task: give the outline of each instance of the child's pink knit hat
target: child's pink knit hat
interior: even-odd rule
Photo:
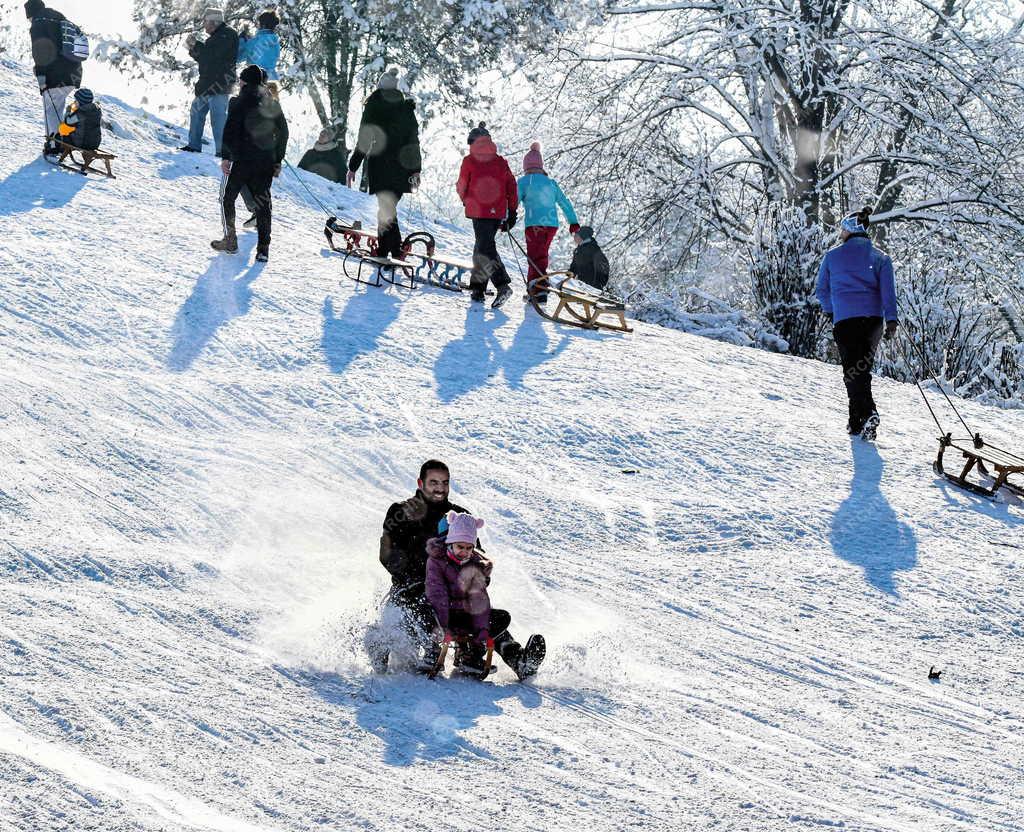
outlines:
[[[541,146],[539,142],[533,142],[523,161],[523,168],[525,173],[544,172],[543,159],[541,153]]]
[[[448,524],[446,543],[467,543],[475,546],[478,538],[478,530],[484,526],[484,520],[478,519],[467,513],[458,513],[454,511],[450,511],[447,516]]]

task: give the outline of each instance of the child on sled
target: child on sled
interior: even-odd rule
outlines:
[[[532,635],[524,648],[507,631],[512,618],[507,611],[492,608],[488,591],[493,564],[477,550],[477,535],[484,522],[469,514],[448,512],[446,533],[427,542],[426,596],[434,610],[439,626],[446,640],[469,638],[468,646],[461,653],[461,671],[477,675],[485,673],[486,648],[491,646],[521,680],[533,675],[543,660],[546,650],[544,636]]]
[[[95,101],[94,95],[89,89],[81,88],[75,91],[73,100],[66,110],[63,120],[58,129],[60,140],[76,148],[93,151],[98,150],[102,139],[102,113]]]

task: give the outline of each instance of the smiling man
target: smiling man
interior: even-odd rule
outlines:
[[[416,494],[407,500],[393,504],[386,514],[380,544],[380,561],[392,576],[392,585],[384,604],[396,608],[401,614],[402,626],[418,646],[428,652],[433,646],[432,632],[435,622],[434,612],[425,595],[425,581],[428,556],[425,543],[438,535],[439,524],[450,510],[465,514],[467,510],[450,502],[450,473],[446,463],[432,459],[424,463],[420,470]],[[388,655],[383,644],[371,656],[376,667],[381,670],[386,669]],[[433,667],[432,660],[425,664]]]

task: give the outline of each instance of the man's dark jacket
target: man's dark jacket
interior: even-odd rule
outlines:
[[[446,500],[441,503],[433,503],[426,500],[421,491],[417,491],[416,495],[406,501],[393,504],[388,510],[380,543],[380,560],[392,577],[393,586],[398,590],[418,589],[421,594],[424,590],[427,559],[426,544],[429,539],[438,536],[438,524],[449,510],[464,513],[465,509]]]
[[[369,194],[385,191],[400,195],[411,192],[410,177],[421,172],[422,163],[414,101],[398,90],[376,90],[366,101],[360,124],[357,146],[350,157],[348,169],[354,173],[366,159]]]
[[[198,62],[199,78],[195,86],[195,95],[200,96],[208,96],[230,94],[237,80],[236,70],[239,41],[237,32],[226,24],[222,24],[204,41],[195,43],[189,49],[189,55]]]
[[[62,52],[63,40],[61,22],[67,20],[63,14],[53,9],[44,8],[38,15],[32,18],[30,29],[34,70],[37,77],[45,79],[45,88],[80,87],[83,75],[83,63],[64,59]]]
[[[285,157],[289,133],[288,124],[278,102],[262,88],[251,85],[244,85],[239,95],[231,99],[222,139],[222,158],[227,161],[239,162],[255,167],[272,168],[280,164]]]

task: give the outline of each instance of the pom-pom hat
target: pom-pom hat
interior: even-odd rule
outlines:
[[[478,537],[478,530],[484,526],[484,520],[476,518],[470,514],[451,511],[447,514],[448,528],[446,539],[446,544],[461,543],[475,545]]]

